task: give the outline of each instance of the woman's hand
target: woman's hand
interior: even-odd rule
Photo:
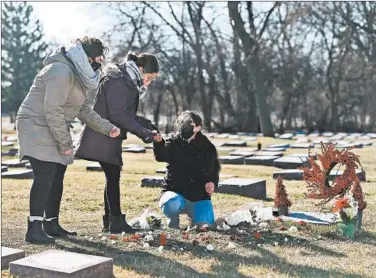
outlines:
[[[114,126],[110,132],[109,136],[113,138],[116,137],[118,137],[120,134],[120,129],[118,127]]]
[[[61,154],[68,156],[72,155],[73,151],[72,149],[68,149],[70,150],[62,151]]]
[[[215,186],[213,182],[208,182],[207,184],[206,182],[205,188],[207,193],[210,195],[214,192]]]
[[[158,143],[162,141],[163,138],[162,137],[160,133],[155,133],[157,134],[153,135],[153,140]]]

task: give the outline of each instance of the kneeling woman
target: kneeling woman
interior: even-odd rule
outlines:
[[[211,195],[216,187],[218,186],[220,166],[216,149],[206,136],[201,133],[202,123],[202,119],[197,113],[190,111],[184,111],[177,119],[175,125],[175,134],[170,138],[166,140],[159,138],[158,142],[154,142],[154,154],[157,161],[168,162],[166,176],[164,182],[162,194],[160,198],[159,205],[168,220],[168,226],[171,228],[179,228],[179,214],[187,214],[192,219],[193,225],[214,224],[214,213],[211,199]]]

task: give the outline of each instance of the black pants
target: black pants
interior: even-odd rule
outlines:
[[[120,198],[120,180],[121,166],[116,165],[103,162],[99,162],[101,166],[104,171],[106,178],[106,185],[104,191],[104,196],[105,214],[121,215]]]
[[[38,216],[43,217],[44,211],[46,218],[58,217],[63,190],[63,181],[67,166],[59,163],[48,162],[39,160],[32,157],[26,157],[30,162],[34,175],[34,179],[30,193],[30,216]]]

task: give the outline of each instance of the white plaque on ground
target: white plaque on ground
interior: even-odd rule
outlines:
[[[19,277],[34,277],[75,278],[86,278],[101,277],[105,278],[113,277],[113,259],[109,258],[89,255],[58,250],[49,250],[10,263],[10,274]]]
[[[9,266],[10,261],[11,262],[25,257],[25,252],[22,250],[5,247],[2,246],[1,249],[1,269],[10,267]]]

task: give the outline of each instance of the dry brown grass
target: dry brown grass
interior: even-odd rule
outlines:
[[[114,277],[278,277],[376,277],[376,146],[354,150],[359,155],[367,175],[367,182],[362,183],[368,205],[363,217],[364,232],[354,241],[346,241],[335,238],[319,237],[320,230],[314,229],[295,235],[288,235],[289,242],[274,246],[274,241],[284,239],[285,235],[281,232],[275,232],[265,235],[265,239],[257,242],[251,236],[237,243],[237,249],[227,249],[229,233],[210,232],[210,241],[215,247],[214,252],[207,252],[203,243],[198,246],[193,246],[190,240],[182,239],[177,233],[175,239],[171,240],[163,253],[157,251],[158,244],[144,250],[141,243],[130,243],[118,241],[114,244],[101,242],[98,234],[101,230],[101,217],[103,210],[103,196],[104,174],[97,172],[86,172],[85,167],[87,161],[79,160],[69,167],[66,176],[64,192],[61,208],[61,222],[63,226],[78,232],[79,236],[72,239],[58,239],[55,245],[49,246],[32,245],[24,242],[28,212],[28,200],[31,180],[2,180],[2,245],[25,250],[27,255],[53,248],[111,257],[114,259]],[[122,209],[129,219],[135,217],[148,207],[158,212],[157,199],[161,189],[141,188],[137,185],[143,175],[156,175],[155,170],[164,166],[164,163],[155,163],[151,149],[145,154],[124,154],[124,163],[121,182],[121,195]],[[276,168],[257,166],[225,166],[221,167],[223,173],[252,178],[265,178],[267,182],[267,196],[273,198],[275,181],[271,177]],[[259,201],[243,197],[217,194],[213,198],[216,216],[224,216],[230,212],[246,207],[251,202]],[[284,181],[293,202],[292,210],[319,210],[313,201],[304,198],[305,184],[300,181]],[[282,143],[287,141],[265,138],[263,144]],[[143,143],[133,137],[125,143]],[[3,270],[2,277],[9,277],[8,270]],[[286,153],[304,152],[304,150],[290,150]],[[273,203],[270,201],[264,204],[272,207]],[[248,146],[253,146],[256,142],[248,142]]]

